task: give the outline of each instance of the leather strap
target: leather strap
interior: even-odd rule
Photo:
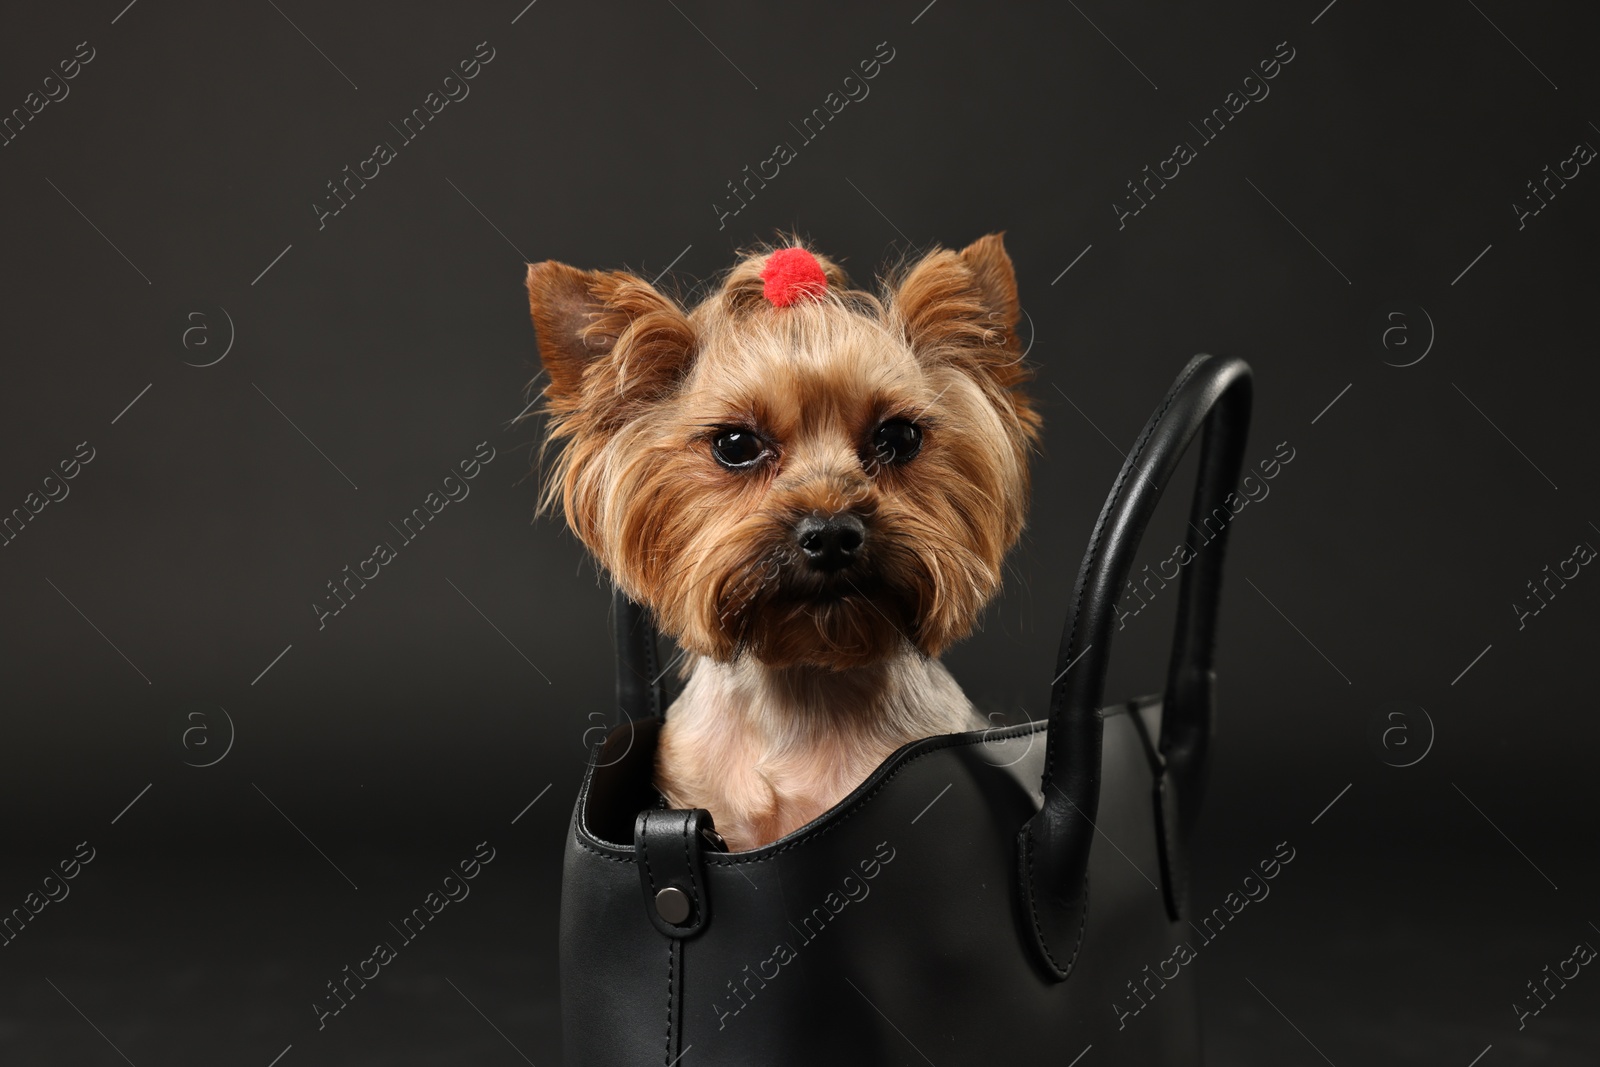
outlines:
[[[1172,474],[1202,426],[1205,432],[1190,522],[1201,541],[1183,572],[1177,628],[1164,698],[1156,799],[1167,910],[1176,919],[1185,892],[1187,845],[1199,803],[1212,716],[1214,643],[1223,554],[1233,512],[1225,504],[1239,477],[1252,399],[1251,369],[1241,359],[1200,355],[1191,360],[1147,423],[1119,473],[1095,527],[1075,587],[1072,607],[1061,643],[1052,690],[1041,810],[1019,831],[1017,850],[1020,904],[1046,974],[1061,981],[1070,975],[1088,909],[1087,871],[1100,790],[1103,694],[1119,595],[1126,583],[1141,539]]]
[[[632,601],[618,588],[613,588],[613,633],[616,652],[616,694],[619,718],[613,725],[665,716],[666,707],[657,644],[656,630],[645,609]]]
[[[646,912],[657,930],[671,939],[683,939],[699,933],[710,922],[710,903],[702,856],[704,849],[717,841],[710,813],[703,809],[647,809],[640,812],[635,823],[634,843]]]

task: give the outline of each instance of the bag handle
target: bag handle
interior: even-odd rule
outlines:
[[[656,628],[646,609],[632,601],[620,588],[614,587],[612,602],[613,636],[616,654],[616,687],[617,715],[612,725],[663,717],[666,709],[663,676],[666,672],[660,667]]]
[[[1233,512],[1224,503],[1238,482],[1251,407],[1252,381],[1250,366],[1238,358],[1198,355],[1185,367],[1129,452],[1096,524],[1077,579],[1052,686],[1041,810],[1019,831],[1017,855],[1020,904],[1045,971],[1056,980],[1066,980],[1075,961],[1087,911],[1087,870],[1099,799],[1103,734],[1102,701],[1119,594],[1128,578],[1140,541],[1170,478],[1202,426],[1205,430],[1190,520],[1197,533],[1219,508],[1225,521],[1185,566],[1179,597],[1177,626],[1164,697],[1155,794],[1168,915],[1176,919],[1186,892],[1187,844],[1198,808],[1212,715],[1214,643],[1223,554]]]

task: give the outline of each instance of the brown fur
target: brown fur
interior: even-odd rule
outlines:
[[[935,657],[969,632],[1000,585],[1002,561],[1022,529],[1028,494],[1028,457],[1040,419],[1023,393],[1015,275],[999,236],[991,234],[959,252],[935,250],[885,282],[879,295],[853,289],[840,267],[820,257],[830,285],[826,296],[779,309],[763,299],[760,275],[768,251],[749,254],[691,312],[627,272],[585,272],[551,261],[529,266],[527,282],[547,385],[548,445],[559,449],[543,505],[561,504],[571,528],[626,593],[651,608],[662,628],[695,657],[686,689],[669,713],[657,760],[657,784],[675,807],[707,807],[733,848],[751,848],[793,831],[841,799],[893,749],[921,736],[970,728],[971,707]],[[860,563],[834,576],[803,567],[792,532],[801,517],[846,512],[859,516],[869,532]],[[710,440],[726,427],[761,432],[776,452],[755,470],[731,472],[712,459]],[[869,437],[888,418],[910,419],[922,429],[922,451],[905,464],[885,465],[872,458]]]

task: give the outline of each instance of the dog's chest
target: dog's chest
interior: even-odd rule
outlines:
[[[698,807],[710,810],[719,831],[735,851],[757,847],[798,829],[843,799],[893,751],[913,739],[972,728],[973,709],[950,676],[935,662],[925,661],[883,671],[874,677],[774,678],[759,669],[707,663],[698,664],[681,697],[674,702],[661,735],[656,764],[657,785],[673,808]]]

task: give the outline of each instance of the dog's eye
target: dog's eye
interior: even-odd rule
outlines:
[[[911,421],[904,419],[890,419],[879,426],[872,437],[872,447],[874,455],[879,462],[886,464],[903,463],[910,460],[919,452],[922,441],[922,431]]]
[[[711,448],[714,458],[724,466],[733,469],[744,469],[752,466],[766,454],[767,450],[763,441],[750,431],[735,429],[720,430],[712,439]]]

